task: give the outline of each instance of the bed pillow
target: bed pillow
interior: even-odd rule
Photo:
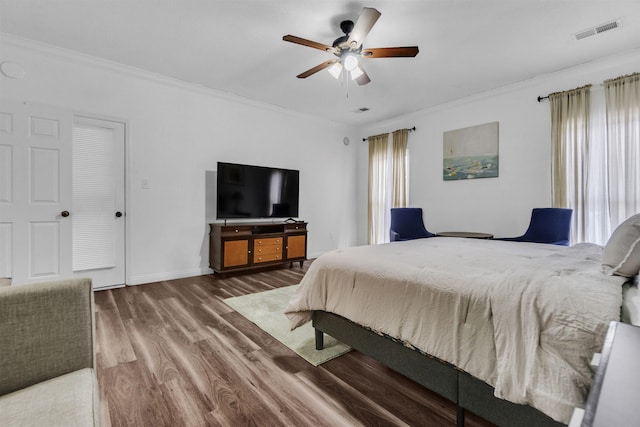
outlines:
[[[631,277],[637,274],[640,270],[640,214],[636,214],[626,220],[615,229],[603,250],[602,259],[602,264],[605,272],[612,275]]]

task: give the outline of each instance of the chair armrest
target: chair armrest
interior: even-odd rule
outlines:
[[[95,368],[94,334],[95,330],[93,293],[91,279],[75,279],[71,280],[26,285],[16,285],[0,288],[0,396],[55,377],[84,368]]]

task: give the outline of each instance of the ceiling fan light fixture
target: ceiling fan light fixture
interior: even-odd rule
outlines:
[[[348,71],[352,71],[358,67],[358,61],[356,57],[352,55],[347,55],[344,59],[344,68]]]
[[[341,63],[339,62],[335,62],[332,66],[328,68],[328,71],[335,79],[339,79],[342,69],[343,68]]]
[[[354,80],[361,76],[363,74],[363,70],[359,67],[361,66],[355,66],[357,67],[350,71],[351,79]]]

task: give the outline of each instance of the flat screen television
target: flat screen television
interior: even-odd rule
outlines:
[[[298,217],[299,200],[299,171],[286,169],[218,162],[217,167],[217,196],[216,215],[217,219],[248,219],[271,218],[293,218]]]

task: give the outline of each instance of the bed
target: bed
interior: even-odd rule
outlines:
[[[323,332],[367,354],[458,404],[458,426],[464,424],[464,409],[469,410],[498,425],[562,425],[568,423],[574,407],[583,407],[594,375],[589,360],[601,348],[609,323],[620,319],[623,285],[629,278],[603,272],[603,247],[592,244],[581,244],[568,247],[530,243],[435,237],[337,250],[323,255],[312,264],[286,310],[292,329],[313,320],[317,346],[321,347]]]

